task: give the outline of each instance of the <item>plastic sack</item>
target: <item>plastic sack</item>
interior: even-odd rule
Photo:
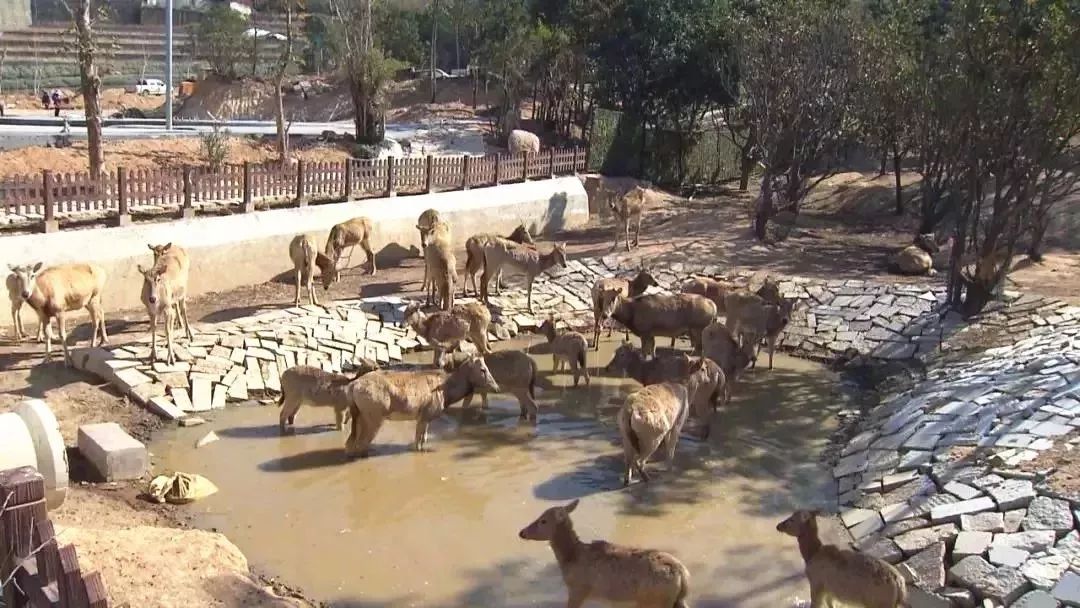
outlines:
[[[211,481],[200,475],[180,472],[173,475],[160,475],[151,480],[147,493],[157,503],[185,504],[196,501],[216,493],[218,489]]]

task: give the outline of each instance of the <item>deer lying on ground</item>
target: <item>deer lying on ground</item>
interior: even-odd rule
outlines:
[[[702,354],[716,363],[724,373],[726,382],[725,389],[725,403],[729,402],[731,390],[740,373],[750,365],[755,355],[755,351],[752,344],[741,345],[727,329],[724,324],[718,321],[714,321],[702,332]]]
[[[425,251],[425,269],[422,289],[426,289],[427,303],[430,307],[437,292],[439,305],[442,310],[449,310],[453,309],[457,276],[456,265],[456,257],[453,252],[450,225],[439,220],[432,228],[428,236]]]
[[[632,378],[645,386],[666,382],[689,383],[692,374],[701,374],[694,383],[694,391],[689,394],[690,404],[690,413],[702,423],[701,438],[708,439],[712,414],[722,405],[726,405],[727,394],[726,376],[718,364],[707,358],[692,358],[683,353],[664,354],[646,360],[645,355],[627,341],[617,349],[612,359],[604,369],[604,373]]]
[[[600,278],[594,284],[591,291],[594,321],[594,349],[598,350],[600,329],[601,324],[609,318],[613,307],[620,296],[633,298],[643,294],[650,287],[658,284],[653,276],[645,270],[641,270],[631,281],[625,278]],[[609,324],[608,336],[611,337],[611,328]]]
[[[473,293],[479,297],[480,293],[476,280],[476,274],[483,269],[485,254],[485,249],[496,244],[501,237],[493,234],[484,233],[471,236],[466,242],[466,251],[465,278],[463,282],[463,294],[468,295],[467,289],[469,280],[473,281]],[[528,230],[524,224],[520,224],[506,239],[519,244],[533,245],[534,241]],[[501,272],[497,272],[495,276],[495,294],[500,294],[502,289]]]
[[[418,218],[416,227],[420,236],[420,256],[424,257],[424,252],[428,242],[428,238],[435,225],[441,221],[441,217],[438,211],[433,209],[426,209]]]
[[[497,392],[501,390],[481,357],[474,356],[449,373],[442,371],[376,371],[363,376],[351,383],[349,388],[350,398],[349,413],[352,419],[350,435],[346,443],[346,456],[368,456],[372,442],[385,420],[417,420],[413,450],[424,452],[428,427],[432,421],[442,415],[446,407],[476,392]]]
[[[331,259],[318,250],[316,236],[308,234],[294,236],[289,246],[289,256],[294,265],[295,279],[295,289],[294,306],[301,306],[301,290],[302,286],[307,290],[310,304],[319,305],[313,284],[316,267],[320,272],[322,285],[326,291],[339,277],[339,272]]]
[[[716,305],[706,298],[695,294],[650,294],[633,298],[619,297],[611,310],[610,316],[640,338],[643,352],[648,356],[654,355],[656,337],[665,336],[674,338],[688,333],[696,355],[700,353],[702,332],[716,316]]]
[[[166,360],[169,365],[175,363],[174,341],[173,336],[175,317],[181,329],[185,332],[189,340],[194,338],[187,315],[186,302],[188,259],[186,253],[181,247],[167,247],[169,251],[158,257],[158,261],[149,268],[138,265],[137,269],[143,276],[141,300],[148,313],[151,337],[151,362],[157,362],[157,328],[159,317],[164,319],[166,342]]]
[[[669,553],[621,546],[602,541],[582,542],[576,534],[569,514],[577,507],[579,501],[575,500],[566,506],[549,508],[538,518],[519,533],[520,538],[527,540],[548,541],[554,553],[569,594],[567,608],[578,608],[591,598],[601,599],[613,602],[632,602],[640,608],[685,608],[689,585],[689,572],[679,560]]]
[[[39,319],[39,334],[44,331],[46,346],[45,363],[51,359],[52,332],[49,326],[52,319],[56,318],[65,361],[69,367],[72,363],[67,342],[66,313],[86,307],[91,317],[92,331],[89,342],[91,347],[108,342],[101,302],[107,275],[100,266],[89,264],[62,264],[42,270],[43,263],[39,264],[9,267],[16,277],[15,286],[25,302],[36,312]]]
[[[933,256],[941,250],[934,233],[920,234],[915,238],[913,244],[902,249],[895,254],[890,266],[893,272],[910,275],[923,275],[932,276],[936,274]],[[945,246],[951,246],[951,239],[947,239]]]
[[[537,366],[533,358],[521,350],[505,350],[492,352],[483,356],[489,370],[503,392],[511,394],[518,400],[520,408],[520,419],[536,422],[538,413],[538,407],[535,401],[535,387],[537,375]],[[464,353],[454,353],[447,359],[446,369],[451,371],[470,359],[471,355]],[[477,391],[481,395],[482,409],[488,409],[488,391]],[[470,409],[473,396],[469,395],[464,399],[463,408]]]
[[[631,251],[630,232],[630,225],[633,221],[636,226],[633,247],[638,247],[641,229],[642,217],[646,204],[648,193],[644,187],[637,186],[621,197],[610,199],[609,208],[617,219],[625,235],[626,247],[627,252]],[[617,249],[620,233],[620,226],[616,225],[615,240],[611,250]]]
[[[834,599],[846,605],[859,606],[867,608],[895,608],[908,606],[906,582],[902,575],[891,565],[882,560],[852,549],[823,544],[819,536],[817,524],[817,512],[799,510],[777,525],[777,530],[797,538],[800,552],[804,560],[806,574],[811,590],[811,606],[815,608],[831,605]]]
[[[432,313],[426,313],[422,311],[419,304],[409,304],[405,311],[405,323],[432,345],[433,349],[433,365],[441,367],[444,353],[456,349],[461,342],[467,339],[470,329],[468,320],[449,311],[439,311]]]
[[[332,227],[324,248],[324,254],[333,261],[335,268],[339,268],[341,256],[346,248],[350,249],[349,261],[351,261],[351,254],[352,248],[359,244],[366,253],[370,275],[376,275],[376,261],[370,243],[370,239],[372,232],[372,226],[370,220],[364,217],[359,217],[336,225]]]
[[[350,401],[348,386],[352,381],[366,374],[380,369],[377,363],[368,359],[360,359],[357,366],[357,373],[353,376],[328,372],[320,368],[309,366],[294,366],[284,371],[280,376],[281,392],[278,404],[281,408],[279,419],[279,431],[285,434],[287,426],[295,425],[295,415],[302,405],[317,407],[328,407],[334,409],[336,430],[341,431],[347,418]]]
[[[531,300],[532,284],[537,276],[548,269],[557,266],[566,267],[565,247],[564,243],[556,243],[550,252],[542,254],[535,248],[504,239],[498,239],[484,250],[484,270],[481,281],[481,298],[487,304],[489,284],[492,277],[500,273],[504,266],[508,266],[525,274],[527,285],[527,310],[532,311]]]
[[[588,346],[586,338],[580,333],[570,330],[559,331],[556,327],[556,323],[553,317],[548,317],[539,328],[539,333],[543,334],[550,345],[553,359],[553,371],[560,372],[565,365],[569,367],[574,378],[574,387],[578,386],[580,376],[584,377],[587,387],[591,382],[587,366],[586,357]]]

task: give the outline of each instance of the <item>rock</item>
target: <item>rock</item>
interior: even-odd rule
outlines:
[[[171,399],[163,396],[158,396],[150,399],[147,405],[150,410],[162,417],[169,420],[175,420],[185,417],[184,411],[175,405]]]
[[[974,499],[962,501],[950,504],[934,507],[931,511],[931,522],[935,524],[950,522],[959,522],[962,514],[970,514],[993,510],[996,507],[994,501],[988,497],[980,497]]]
[[[1055,533],[1049,530],[1040,530],[1038,531],[1027,531],[1023,532],[995,534],[992,544],[994,546],[1002,546],[1011,547],[1024,550],[1033,553],[1045,550],[1053,546],[1056,538]]]
[[[1074,567],[1080,567],[1080,533],[1074,530],[1058,541],[1054,548],[1050,549],[1050,553],[1055,554],[1062,555],[1070,559]]]
[[[881,530],[881,535],[885,537],[891,538],[913,530],[925,528],[930,526],[929,520],[924,518],[913,518],[889,524]]]
[[[1019,509],[1004,513],[1003,517],[1004,533],[1014,533],[1019,531],[1022,521],[1026,514],[1026,509]]]
[[[194,416],[185,416],[178,421],[180,427],[189,427],[201,425],[206,423],[206,420],[200,417]]]
[[[1068,501],[1041,496],[1032,500],[1028,507],[1027,513],[1020,525],[1023,530],[1052,530],[1059,533],[1065,533],[1073,528],[1073,516]]]
[[[962,560],[949,570],[948,577],[950,583],[973,589],[978,597],[989,599],[1001,604],[1008,605],[1017,599],[1030,588],[1028,581],[1015,569],[1005,566],[995,567],[979,556],[971,556]]]
[[[873,516],[861,521],[857,524],[848,529],[852,537],[857,540],[870,535],[880,530],[884,527],[884,523],[877,513],[874,513]]]
[[[1070,563],[1068,558],[1062,555],[1055,555],[1051,554],[1029,559],[1021,566],[1020,571],[1032,584],[1037,589],[1050,590],[1069,568]]]
[[[1056,584],[1051,593],[1053,597],[1067,606],[1080,606],[1080,575],[1073,572],[1067,572],[1061,580]]]
[[[927,591],[936,591],[945,585],[945,556],[946,548],[944,542],[937,542],[910,558],[902,564],[901,571],[910,581]]]
[[[965,501],[973,499],[981,495],[983,493],[977,489],[965,484],[957,482],[949,482],[944,486],[943,490],[958,497],[960,500]]]
[[[1005,546],[991,547],[988,554],[990,564],[997,566],[1008,566],[1018,568],[1029,558],[1030,553],[1023,550]]]
[[[967,589],[955,587],[946,587],[938,591],[940,595],[951,602],[951,607],[962,608],[974,608],[977,604],[973,593]]]
[[[195,447],[199,448],[203,447],[220,439],[220,437],[213,431],[212,430],[196,442]]]
[[[99,423],[79,426],[77,444],[80,453],[89,461],[100,477],[106,481],[138,479],[145,473],[149,465],[149,457],[144,445],[129,435],[117,423]]]
[[[940,541],[951,539],[958,531],[956,525],[950,523],[929,528],[914,530],[897,536],[894,540],[898,546],[905,555],[913,555]]]
[[[192,406],[194,411],[201,412],[210,410],[212,406],[212,384],[210,380],[202,378],[195,378],[192,382]]]
[[[911,608],[953,608],[951,601],[939,594],[926,591],[914,586],[908,586],[908,603]]]
[[[891,564],[896,564],[900,562],[902,558],[902,553],[893,541],[887,538],[875,537],[876,538],[865,539],[856,545],[860,552],[870,555]]]
[[[960,517],[961,529],[966,531],[999,533],[1004,531],[1004,521],[1003,514],[996,512],[985,512],[974,514],[965,514]]]
[[[867,509],[853,508],[855,509],[849,509],[840,514],[841,521],[843,522],[844,526],[850,528],[863,521],[872,517],[876,517],[877,513],[873,510]]]
[[[1045,591],[1039,590],[1035,590],[1027,593],[1018,599],[1016,603],[1012,604],[1011,608],[1058,608],[1060,605],[1054,597]]]
[[[993,539],[993,533],[987,532],[961,531],[956,538],[953,550],[952,557],[954,563],[959,561],[966,557],[974,555],[981,555],[987,551]]]
[[[1028,480],[1010,479],[1000,484],[986,489],[997,505],[999,510],[1004,511],[1012,510],[1021,507],[1026,507],[1036,496],[1032,482]]]

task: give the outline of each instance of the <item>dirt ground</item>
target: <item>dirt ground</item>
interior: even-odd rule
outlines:
[[[685,198],[658,192],[644,222],[640,247],[628,255],[622,246],[612,253],[613,224],[609,217],[596,217],[584,227],[551,236],[554,241],[566,242],[570,257],[614,255],[659,268],[682,262],[708,262],[723,270],[762,270],[792,275],[829,278],[882,279],[891,253],[910,242],[914,219],[881,212],[893,205],[889,179],[859,174],[843,174],[822,185],[799,216],[797,227],[786,241],[773,245],[759,244],[748,230],[747,204],[753,193],[740,193],[725,187]],[[39,363],[43,345],[0,343],[0,412],[27,396],[46,398],[60,421],[66,442],[74,443],[77,426],[85,422],[116,421],[138,437],[145,438],[161,423],[89,376],[65,369],[58,358],[46,365]],[[143,583],[141,573],[168,570],[194,573],[187,584],[214,591],[244,589],[231,575],[245,567],[241,557],[217,546],[222,540],[209,535],[170,555],[168,568],[134,563],[115,574],[134,595]],[[220,321],[250,314],[259,309],[291,306],[294,288],[289,279],[189,299],[189,314],[196,323]],[[1073,251],[1054,250],[1041,265],[1021,258],[1010,278],[1016,288],[1080,303],[1080,255]],[[344,272],[341,281],[320,297],[325,301],[399,293],[418,294],[422,270],[421,260],[413,258],[394,263],[382,263],[377,277],[368,277],[360,266]],[[144,549],[168,547],[189,541],[174,530],[159,530],[141,535],[142,541],[111,533],[79,540],[102,564],[126,562],[130,548],[144,542]],[[147,327],[143,310],[108,311],[109,334],[115,344],[146,335]],[[132,509],[124,500],[109,502],[100,496],[83,499],[76,488],[75,499],[64,510],[90,523],[99,518],[81,513],[83,508],[117,512],[116,521],[124,521],[124,509]],[[133,518],[127,525],[158,526],[177,521],[176,515],[156,515],[160,520]],[[204,550],[213,546],[223,553],[222,563],[204,571]],[[81,318],[72,335],[81,342],[89,337],[88,324]],[[921,282],[941,280],[940,278],[886,276],[887,280]],[[139,595],[125,596],[132,606],[171,605],[139,602]],[[108,583],[112,566],[103,565]],[[172,596],[154,591],[157,599]]]
[[[164,96],[140,95],[126,92],[123,88],[108,88],[101,91],[101,104],[103,111],[107,114],[125,108],[134,108],[144,111],[158,110],[164,103]],[[0,95],[0,99],[5,103],[5,110],[14,110],[13,114],[22,115],[51,115],[51,110],[43,109],[40,102],[40,91],[36,93],[23,91]],[[82,96],[68,89],[65,94],[70,100],[72,109],[82,110],[84,106]]]

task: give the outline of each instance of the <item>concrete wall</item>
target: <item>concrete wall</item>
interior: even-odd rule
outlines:
[[[416,254],[420,241],[414,224],[422,211],[433,207],[451,222],[456,246],[463,249],[465,239],[478,232],[508,233],[522,221],[535,233],[577,226],[588,221],[588,202],[584,187],[576,176],[473,190],[387,198],[160,223],[138,224],[126,227],[64,231],[50,234],[17,235],[0,238],[0,263],[17,264],[41,261],[48,265],[67,262],[92,261],[102,266],[109,276],[104,301],[106,311],[139,308],[142,279],[135,266],[153,261],[147,245],[170,242],[187,247],[193,261],[189,287],[194,295],[265,282],[291,269],[287,245],[297,233],[314,232],[323,241],[332,225],[362,215],[372,220],[375,228],[372,245],[381,264]],[[354,267],[366,261],[359,247],[351,260]],[[8,327],[12,321],[5,313],[0,323]]]
[[[12,30],[21,29],[27,27],[31,24],[31,0],[0,0],[0,30]]]

